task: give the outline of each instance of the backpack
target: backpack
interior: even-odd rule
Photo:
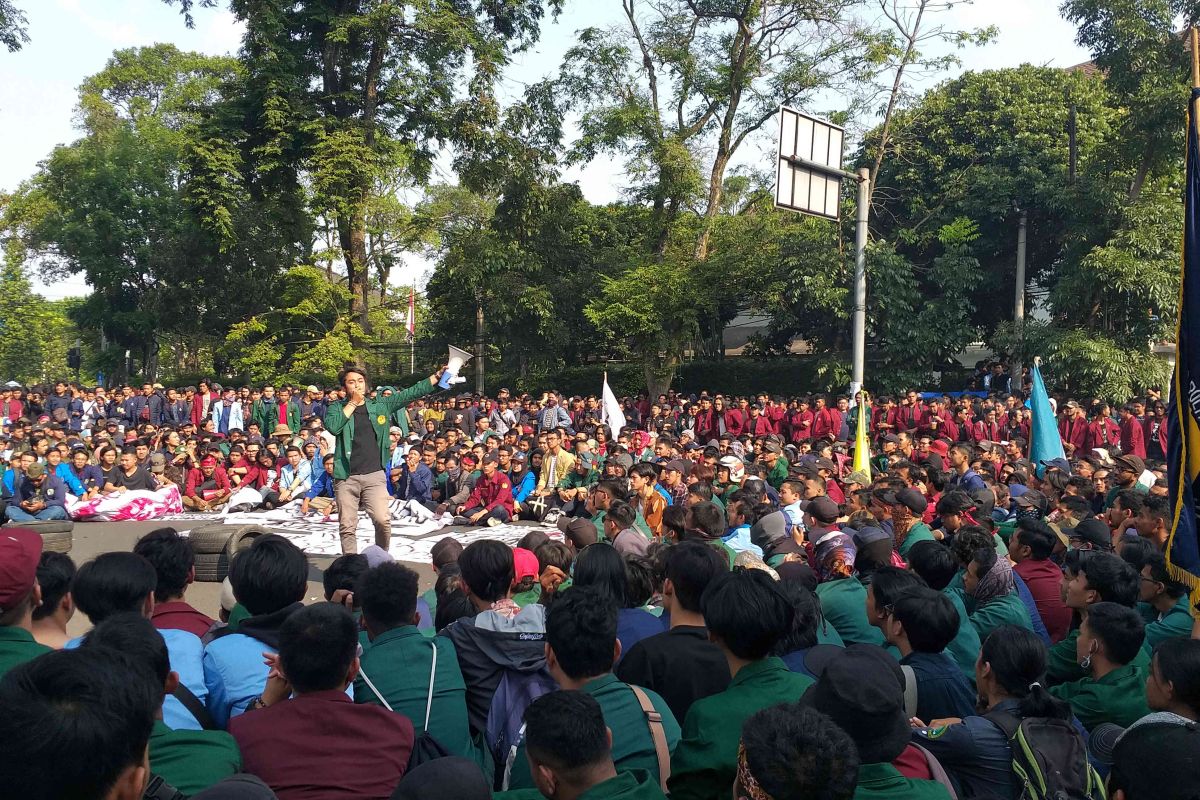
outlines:
[[[1082,736],[1069,721],[1042,717],[1022,718],[1008,712],[994,711],[984,715],[1004,732],[1009,742],[1015,779],[1021,788],[1019,796],[1023,800],[1103,800],[1105,793],[1103,782],[1088,760],[1086,745]]]
[[[499,790],[507,789],[512,766],[524,733],[524,712],[532,702],[543,695],[558,690],[557,685],[544,668],[533,672],[524,672],[508,669],[503,674],[491,701],[485,731],[485,743],[490,750],[496,766],[494,789]]]

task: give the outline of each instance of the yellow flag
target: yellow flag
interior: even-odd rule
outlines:
[[[853,461],[853,470],[865,473],[869,481],[871,476],[870,455],[867,416],[868,412],[865,400],[865,392],[860,392],[858,400],[857,430],[855,440],[855,447]]]

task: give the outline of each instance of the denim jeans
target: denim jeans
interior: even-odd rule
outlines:
[[[58,520],[68,520],[68,514],[63,506],[53,505],[45,508],[35,514],[30,514],[17,506],[9,506],[6,511],[9,521],[21,522]]]

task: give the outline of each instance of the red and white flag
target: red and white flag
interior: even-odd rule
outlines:
[[[412,341],[415,337],[415,287],[410,290],[410,298],[408,308],[406,327],[409,340]]]

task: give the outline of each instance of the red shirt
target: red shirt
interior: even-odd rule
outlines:
[[[415,737],[412,722],[402,715],[371,704],[354,704],[343,691],[329,690],[304,695],[245,713],[230,720],[229,729],[241,751],[244,771],[259,777],[273,789],[280,800],[363,800],[390,797],[406,770]]]
[[[1064,603],[1061,597],[1060,590],[1062,571],[1055,563],[1049,560],[1037,561],[1030,558],[1014,565],[1013,570],[1025,581],[1053,644],[1065,638],[1070,628],[1073,612]]]
[[[180,630],[192,633],[198,637],[203,637],[211,628],[214,621],[185,602],[181,601],[170,601],[156,604],[150,620],[156,628],[162,630]]]

